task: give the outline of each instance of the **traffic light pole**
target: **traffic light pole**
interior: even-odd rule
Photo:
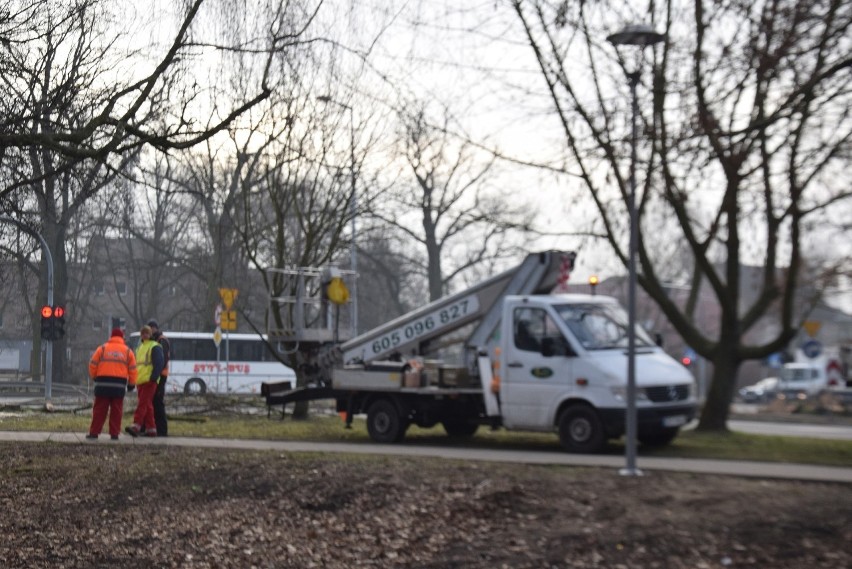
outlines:
[[[0,223],[10,223],[16,226],[21,230],[37,238],[41,244],[47,263],[47,304],[53,307],[53,262],[51,253],[47,243],[39,233],[15,219],[8,217],[0,216]],[[52,375],[53,341],[47,341],[45,360],[45,408],[49,407],[52,396]]]

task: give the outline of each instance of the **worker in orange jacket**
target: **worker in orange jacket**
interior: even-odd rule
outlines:
[[[125,393],[134,389],[137,379],[136,359],[134,352],[125,344],[123,331],[119,328],[113,328],[109,341],[95,349],[89,364],[89,376],[94,382],[94,401],[91,424],[86,439],[96,440],[101,431],[109,414],[109,432],[112,440],[117,440],[120,434]]]

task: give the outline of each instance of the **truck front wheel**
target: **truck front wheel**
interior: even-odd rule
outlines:
[[[602,423],[597,413],[591,407],[584,405],[574,405],[563,411],[558,420],[558,431],[561,445],[569,452],[576,453],[595,453],[600,451],[605,447],[606,439]]]
[[[390,400],[382,399],[373,403],[369,408],[367,414],[367,426],[369,435],[374,442],[381,443],[390,443],[399,442],[404,436],[406,429],[399,412],[396,406]]]

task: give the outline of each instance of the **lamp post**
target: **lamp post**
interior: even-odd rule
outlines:
[[[635,375],[636,345],[635,335],[636,319],[636,255],[638,236],[638,224],[636,206],[637,119],[638,111],[637,87],[641,74],[641,58],[637,56],[635,69],[626,71],[632,97],[631,139],[630,190],[628,204],[630,219],[629,253],[628,260],[629,275],[628,288],[628,351],[626,431],[626,466],[618,472],[626,476],[641,476],[642,472],[636,466],[637,415],[636,406],[636,379]],[[620,31],[608,36],[607,40],[615,46],[631,46],[638,47],[641,53],[645,47],[664,41],[665,36],[655,31],[649,26],[642,24],[627,26]]]
[[[349,112],[350,124],[350,175],[351,191],[350,202],[351,230],[350,259],[351,269],[354,273],[352,283],[352,303],[351,336],[356,337],[358,330],[358,308],[357,285],[357,257],[356,246],[357,242],[356,211],[356,169],[354,123],[354,111],[352,106],[338,101],[327,95],[321,95],[316,98],[321,102],[334,104],[343,108]]]

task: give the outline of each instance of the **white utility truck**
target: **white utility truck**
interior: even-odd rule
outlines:
[[[273,401],[282,404],[320,399],[335,399],[338,411],[346,414],[347,425],[354,415],[366,413],[369,436],[378,443],[400,442],[411,425],[428,428],[441,423],[449,436],[472,436],[480,426],[557,433],[564,448],[571,452],[590,453],[602,450],[607,441],[625,433],[628,347],[627,314],[612,297],[577,294],[550,294],[568,278],[575,254],[550,251],[529,255],[519,266],[454,295],[448,296],[341,343],[323,342],[321,328],[331,329],[336,337],[344,329],[325,306],[306,292],[320,288],[306,281],[312,274],[299,270],[283,272],[299,281],[293,289],[301,292],[295,296],[271,298],[276,325],[270,327],[269,336],[283,350],[299,353],[296,371],[300,387],[280,394]],[[666,354],[642,329],[636,329],[636,380],[637,438],[644,445],[665,445],[675,438],[680,428],[694,418],[697,406],[693,377],[682,365]]]

